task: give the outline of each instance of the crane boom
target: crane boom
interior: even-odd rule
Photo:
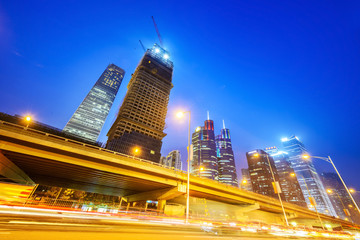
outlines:
[[[152,18],[154,25],[156,31],[158,36],[161,47],[163,47],[163,44],[160,33],[156,24],[154,17],[152,15]]]
[[[146,50],[142,42],[141,41],[140,39],[139,41],[140,43],[142,48],[144,51],[145,53],[146,51]]]

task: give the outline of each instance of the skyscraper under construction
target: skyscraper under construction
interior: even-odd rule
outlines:
[[[108,138],[107,144],[107,148],[115,151],[149,160],[155,162],[159,162],[161,156],[160,152],[162,144],[162,139],[167,135],[163,132],[165,125],[165,120],[171,87],[173,87],[172,82],[173,65],[168,52],[156,44],[152,48],[147,50],[133,74],[128,86],[128,90],[118,114],[117,118],[107,134]],[[135,147],[139,151],[134,151]]]

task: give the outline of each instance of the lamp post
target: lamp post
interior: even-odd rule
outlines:
[[[191,131],[190,133],[191,127],[191,113],[190,111],[186,111],[184,112],[178,112],[176,116],[180,118],[183,117],[185,113],[187,113],[189,114],[189,118],[188,135],[188,139],[187,156],[187,192],[186,209],[186,223],[188,223],[189,219],[189,201],[190,175],[190,137]]]
[[[360,211],[358,206],[356,202],[352,196],[350,192],[350,191],[342,178],[335,165],[330,157],[331,156],[325,157],[312,156],[306,155],[301,156],[305,159],[307,159],[314,158],[323,160],[329,163],[331,163],[337,174],[339,178],[343,184],[347,192],[356,208],[360,215]]]
[[[139,154],[140,154],[140,148],[136,147],[134,148],[133,149],[133,158],[137,157],[135,156]]]
[[[32,120],[30,116],[26,116],[25,119],[26,123],[27,123],[26,127],[27,129],[31,121]]]
[[[278,190],[277,187],[275,178],[272,168],[271,163],[269,159],[268,154],[265,154],[269,165],[272,176],[273,182],[274,180],[274,189],[276,189],[276,191],[278,195],[278,196],[282,209],[286,223],[287,226],[289,226],[289,224],[286,214],[283,204],[280,194],[279,188]],[[260,156],[257,152],[256,154],[255,152],[254,157],[258,157]]]
[[[319,220],[321,225],[322,229],[325,230],[324,226],[318,211],[316,207],[316,202],[314,198],[312,196],[310,192],[307,184],[303,175],[301,173],[300,177],[301,176],[305,184],[307,191],[309,195],[309,199],[312,206],[313,205]],[[295,173],[291,173],[290,176],[295,177],[296,175]],[[313,204],[312,202],[313,200]]]

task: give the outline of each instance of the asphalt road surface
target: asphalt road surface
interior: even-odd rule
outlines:
[[[284,237],[278,237],[264,233],[254,232],[246,232],[230,228],[205,227],[201,225],[192,224],[187,225],[182,222],[177,221],[149,218],[140,220],[135,218],[127,217],[113,217],[87,214],[56,212],[43,212],[35,210],[25,211],[0,209],[0,240],[85,240],[111,240],[115,239],[128,240],[149,240],[153,239],[158,240],[197,239],[240,239],[244,240],[251,239],[284,239]],[[307,238],[292,237],[288,239],[309,239]]]

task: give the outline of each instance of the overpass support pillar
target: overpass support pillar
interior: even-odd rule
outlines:
[[[166,200],[158,200],[157,210],[161,212],[165,211],[164,210],[164,208],[166,204]]]

